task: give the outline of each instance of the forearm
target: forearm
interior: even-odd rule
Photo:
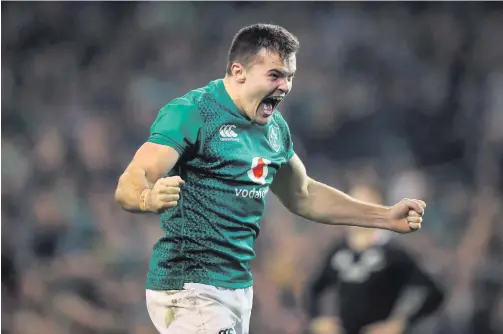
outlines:
[[[386,228],[385,220],[390,211],[389,207],[379,205],[360,201],[336,189],[311,179],[310,178],[305,187],[303,194],[299,195],[296,207],[291,211],[306,219],[325,224],[336,225],[345,225],[365,227]]]
[[[115,198],[124,210],[131,212],[143,212],[140,207],[140,196],[145,189],[150,188],[149,180],[147,180],[145,171],[138,167],[134,167],[130,166],[120,178],[115,194]]]

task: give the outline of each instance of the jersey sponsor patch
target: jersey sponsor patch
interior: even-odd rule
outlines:
[[[266,187],[262,189],[252,188],[251,190],[245,189],[235,188],[235,194],[237,197],[252,198],[260,199],[265,198],[269,190],[269,187]]]
[[[252,164],[250,169],[247,174],[250,179],[254,182],[258,184],[264,185],[266,182],[266,178],[268,174],[268,166],[271,162],[270,160],[260,157],[254,157],[252,160]]]
[[[261,185],[266,185],[266,178],[269,173],[268,165],[272,163],[270,160],[260,157],[254,157],[252,160],[251,166],[247,173],[248,177],[255,183]],[[261,199],[265,198],[269,190],[268,186],[260,188],[245,189],[243,188],[235,188],[235,195],[238,197],[250,198]]]
[[[220,138],[221,141],[239,141],[238,135],[235,131],[236,126],[231,124],[226,124],[221,126],[219,130]]]

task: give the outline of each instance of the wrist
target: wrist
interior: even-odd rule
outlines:
[[[149,211],[149,202],[151,189],[147,188],[145,189],[144,189],[140,195],[139,200],[139,207],[142,212],[146,212]]]
[[[375,210],[373,224],[375,228],[384,229],[390,229],[391,227],[391,209],[393,208],[386,206],[377,206]]]

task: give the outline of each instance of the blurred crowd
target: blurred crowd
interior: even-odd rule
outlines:
[[[227,51],[234,34],[244,25],[260,22],[281,24],[299,37],[301,44],[293,90],[280,108],[291,127],[295,148],[314,178],[347,191],[363,182],[379,191],[388,205],[404,197],[422,198],[429,204],[421,232],[397,237],[448,290],[447,302],[436,316],[415,329],[415,333],[478,334],[503,332],[503,198],[503,6],[499,3],[318,3],[252,2],[227,3],[150,2],[19,2],[2,4],[2,213],[2,333],[155,334],[144,305],[144,282],[152,246],[161,233],[157,216],[127,214],[113,201],[116,182],[137,148],[145,141],[158,110],[171,99],[224,75]],[[291,215],[271,196],[256,245],[254,310],[251,326],[252,333],[302,334],[306,328],[303,294],[307,282],[320,265],[320,257],[344,229],[304,221]]]

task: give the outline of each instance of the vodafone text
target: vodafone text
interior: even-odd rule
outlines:
[[[269,187],[266,187],[261,189],[259,188],[254,188],[250,189],[252,190],[235,188],[235,194],[237,197],[250,198],[260,199],[265,198],[269,190]]]

